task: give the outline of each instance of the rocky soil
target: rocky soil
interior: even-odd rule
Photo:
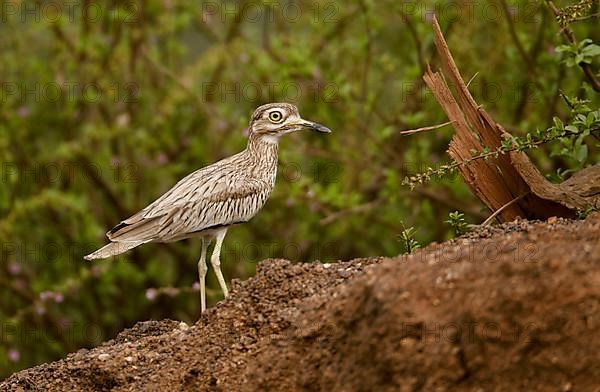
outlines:
[[[141,322],[97,348],[74,353],[62,360],[19,372],[0,384],[0,391],[251,391],[260,390],[299,391],[600,391],[600,218],[597,214],[582,222],[551,218],[548,222],[517,222],[480,230],[444,244],[433,244],[409,256],[352,260],[333,264],[294,264],[285,260],[267,260],[261,263],[255,277],[244,282],[234,281],[231,298],[216,305],[191,326],[171,320]]]

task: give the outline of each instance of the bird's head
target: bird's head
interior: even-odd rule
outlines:
[[[299,114],[297,107],[291,104],[285,103],[273,103],[263,105],[257,108],[253,114],[250,123],[250,133],[259,136],[263,136],[271,138],[277,138],[285,134],[305,129],[312,130],[323,133],[328,133],[332,131],[323,125],[310,121],[302,119]]]

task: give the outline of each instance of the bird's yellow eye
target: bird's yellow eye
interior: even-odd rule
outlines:
[[[283,120],[283,116],[281,112],[279,111],[273,111],[269,113],[269,120],[274,123],[279,123]]]

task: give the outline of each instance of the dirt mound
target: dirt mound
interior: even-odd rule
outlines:
[[[231,299],[209,310],[193,327],[171,320],[141,322],[100,347],[71,354],[66,359],[20,372],[0,384],[0,390],[50,391],[302,390],[387,391],[434,390],[561,390],[594,391],[600,384],[600,216],[581,221],[556,220],[546,223],[518,222],[480,231],[447,243],[432,245],[410,256],[391,259],[361,259],[333,264],[293,264],[284,260],[268,260],[260,264],[256,277],[244,282],[234,281]]]

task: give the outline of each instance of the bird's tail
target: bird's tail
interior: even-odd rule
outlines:
[[[92,253],[83,257],[86,260],[102,259],[115,256],[123,253],[144,243],[148,241],[139,240],[138,241],[120,242],[112,242],[99,249]]]

